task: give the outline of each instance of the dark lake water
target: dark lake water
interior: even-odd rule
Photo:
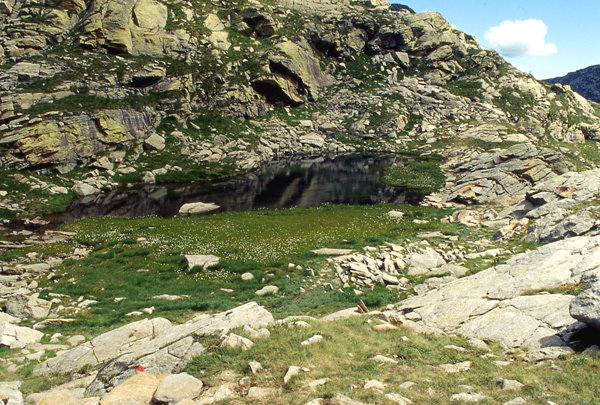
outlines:
[[[279,161],[251,174],[216,184],[170,184],[115,190],[108,193],[82,198],[72,203],[65,214],[61,215],[59,219],[62,223],[89,217],[110,216],[133,218],[154,215],[165,217],[175,216],[183,204],[194,202],[214,203],[222,207],[217,212],[318,206],[324,204],[340,204],[363,205],[382,202],[397,203],[417,203],[423,198],[418,192],[390,186],[381,181],[385,168],[397,164],[402,164],[404,158],[397,156],[340,156],[335,158],[326,158]]]

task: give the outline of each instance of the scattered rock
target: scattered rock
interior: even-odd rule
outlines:
[[[443,364],[438,366],[439,368],[448,373],[455,373],[464,372],[470,370],[472,363],[469,361],[464,361],[466,362],[462,362],[454,364]]]
[[[174,405],[185,399],[191,399],[200,395],[203,386],[203,382],[186,373],[169,375],[161,381],[153,395],[152,400],[157,403]]]
[[[574,318],[586,324],[596,328],[600,328],[600,283],[597,282],[590,288],[582,293],[570,302],[569,314]]]
[[[519,397],[509,401],[505,402],[501,405],[521,405],[526,404],[526,402],[523,398]]]
[[[385,398],[397,404],[402,405],[411,405],[413,402],[411,400],[400,395],[395,393],[387,393],[389,394],[385,394]]]
[[[219,209],[219,206],[213,203],[208,203],[196,202],[194,203],[187,203],[180,207],[179,212],[180,215],[196,215],[201,214]]]
[[[301,345],[304,346],[310,345],[321,342],[323,340],[323,336],[319,335],[315,335],[310,338],[306,340],[301,342]]]
[[[472,393],[465,393],[455,394],[450,397],[450,401],[453,402],[462,402],[473,403],[480,402],[488,398],[482,394],[484,393],[479,392],[481,393],[470,394]]]
[[[202,267],[205,271],[210,267],[218,264],[220,259],[219,257],[212,255],[185,255],[185,258],[188,264],[189,271],[195,267]]]
[[[45,318],[48,316],[52,303],[32,296],[19,295],[19,296],[10,297],[5,303],[6,312],[10,315],[17,318],[29,318],[40,319]]]
[[[521,390],[521,389],[524,385],[521,383],[515,380],[508,380],[500,377],[496,377],[492,379],[492,383],[496,385],[503,390],[517,390],[515,391]]]
[[[290,366],[287,371],[284,377],[284,384],[288,384],[291,379],[300,373],[301,369],[300,367],[296,366]]]
[[[164,377],[159,377],[146,373],[139,373],[115,387],[112,391],[102,397],[99,404],[106,405],[119,405],[123,404],[136,405],[146,405],[151,402],[153,396]]]
[[[24,403],[22,394],[20,391],[21,382],[17,381],[12,382],[0,382],[0,402],[7,405],[21,405]]]
[[[234,349],[240,349],[244,351],[251,349],[255,345],[252,341],[246,338],[231,333],[225,338],[221,344],[221,347],[228,347]]]
[[[272,286],[266,286],[259,290],[255,292],[255,295],[262,296],[264,296],[270,294],[277,294],[279,291],[279,287],[271,285]]]
[[[249,366],[253,374],[257,374],[259,371],[263,370],[261,363],[254,361],[253,361],[249,363]]]

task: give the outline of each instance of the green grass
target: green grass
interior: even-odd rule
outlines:
[[[425,195],[439,190],[445,183],[445,178],[439,166],[440,161],[431,161],[407,160],[403,166],[390,167],[386,169],[383,181],[388,184],[394,186],[417,190]]]
[[[0,209],[0,219],[16,219],[26,217],[32,217],[64,212],[66,208],[74,198],[74,193],[70,192],[67,194],[52,194],[47,190],[40,188],[31,188],[36,183],[23,183],[16,180],[14,176],[24,175],[26,177],[34,173],[24,170],[10,170],[0,169],[0,190],[4,190],[8,192],[8,196],[1,198],[11,203],[18,203],[23,207],[23,211],[13,211],[6,209]],[[36,175],[35,177],[48,181],[56,185],[66,185],[65,181],[55,175],[47,176],[40,176]]]
[[[479,81],[475,81],[455,80],[457,81],[452,81],[447,84],[446,89],[451,93],[460,96],[468,98],[475,101],[483,100],[483,95],[482,86]]]
[[[343,288],[334,273],[326,269],[326,258],[309,253],[311,249],[325,247],[360,248],[367,245],[376,246],[386,241],[399,242],[419,231],[443,230],[451,235],[463,226],[455,224],[441,224],[434,219],[448,215],[446,210],[382,204],[371,206],[323,206],[319,208],[270,210],[167,219],[153,217],[138,219],[96,218],[65,225],[64,230],[77,232],[74,241],[94,247],[89,257],[79,261],[67,260],[51,281],[43,281],[42,286],[74,298],[81,296],[100,301],[88,311],[75,316],[78,321],[59,327],[61,331],[85,331],[92,336],[126,322],[124,314],[152,306],[163,316],[176,320],[184,318],[194,311],[224,310],[254,299],[280,317],[295,314],[322,315],[358,304],[353,287]],[[360,297],[370,308],[379,308],[399,300],[404,295],[377,287],[369,291],[365,290]],[[222,259],[216,267],[206,270],[196,268],[188,270],[183,254],[214,254]],[[277,295],[258,297],[254,292],[270,283],[281,288]],[[318,272],[314,278],[306,277],[301,270],[288,267],[288,263],[314,268]],[[151,298],[163,294],[190,296],[178,301],[164,301]],[[399,209],[405,212],[405,219],[389,219],[386,212]],[[253,281],[242,281],[240,275],[249,271],[255,276]],[[417,225],[412,222],[413,218],[430,219],[431,224]],[[138,244],[133,236],[146,238],[146,242]],[[122,302],[115,302],[116,297],[127,297]],[[233,289],[233,293],[220,290],[222,288]],[[67,298],[63,305],[70,305]]]
[[[512,115],[521,118],[528,116],[528,110],[534,106],[535,100],[531,94],[523,92],[517,89],[505,87],[500,92],[502,97],[496,98],[493,101],[496,106],[504,111],[508,111]]]
[[[397,393],[419,404],[447,404],[452,394],[463,392],[458,386],[469,385],[489,398],[479,403],[487,405],[504,403],[518,396],[525,398],[527,403],[543,405],[547,402],[593,404],[600,393],[600,377],[597,371],[600,366],[600,358],[577,356],[552,362],[563,370],[553,370],[551,363],[536,365],[519,360],[504,352],[499,345],[490,344],[492,357],[485,357],[486,352],[468,346],[465,340],[459,337],[420,335],[402,327],[388,332],[376,332],[371,328],[380,321],[363,316],[329,323],[312,322],[309,329],[281,327],[272,329],[270,339],[256,340],[254,347],[247,351],[220,348],[218,338],[198,338],[208,349],[206,353],[194,359],[186,371],[204,381],[207,386],[223,385],[224,372],[238,380],[244,376],[251,377],[252,385],[280,390],[276,396],[253,401],[241,397],[236,403],[271,404],[305,403],[314,398],[327,398],[338,392],[365,403],[392,403],[385,400],[382,393],[363,389],[365,382],[375,379],[387,385],[385,392]],[[495,376],[515,380],[525,385],[520,392],[502,390],[491,382]],[[453,364],[466,361],[472,362],[470,371],[449,374],[439,368],[440,364]],[[283,384],[283,378],[291,364],[306,369],[287,384]],[[398,364],[379,364],[369,359],[378,354],[395,359]],[[259,361],[265,370],[255,374],[250,373],[248,365],[251,361]],[[318,334],[324,338],[317,344],[302,346],[300,342]],[[326,383],[314,389],[307,388],[306,383],[328,377]],[[406,381],[413,381],[416,385],[408,389],[398,387]],[[509,365],[501,368],[494,364],[495,360],[510,361]],[[446,348],[447,344],[466,348],[464,352]],[[429,395],[428,389],[434,390],[435,395]],[[243,335],[244,331],[235,331]]]

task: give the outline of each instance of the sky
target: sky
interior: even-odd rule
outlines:
[[[575,0],[571,1],[543,0],[518,1],[512,0],[493,1],[471,0],[454,1],[442,0],[391,0],[390,3],[406,4],[417,12],[424,11],[438,11],[452,24],[461,31],[474,35],[481,46],[486,49],[491,48],[496,49],[506,60],[519,69],[532,74],[540,80],[556,77],[593,65],[600,64],[600,0]]]

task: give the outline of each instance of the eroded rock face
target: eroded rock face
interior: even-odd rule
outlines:
[[[49,119],[36,124],[9,132],[0,140],[0,145],[8,145],[12,147],[10,155],[4,157],[9,166],[22,168],[69,162],[85,161],[101,151],[110,150],[140,142],[149,137],[157,123],[155,112],[150,109],[141,112],[126,110],[110,110],[53,120]]]
[[[167,19],[167,6],[155,0],[97,0],[92,3],[85,19],[82,23],[82,44],[91,47],[102,47],[115,51],[137,55],[144,54],[156,56],[174,56],[191,51],[193,46],[190,35],[183,30],[165,30]]]
[[[36,366],[34,374],[68,373],[80,370],[83,366],[96,368],[101,367],[95,380],[88,389],[88,394],[93,396],[102,395],[108,390],[138,373],[140,367],[148,373],[155,375],[182,372],[193,356],[199,355],[206,349],[199,343],[194,341],[193,335],[223,335],[233,329],[247,325],[254,328],[260,328],[271,324],[275,321],[269,312],[254,302],[251,302],[226,312],[204,317],[195,322],[172,326],[168,320],[161,318],[134,322],[99,336],[68,351],[54,358],[47,360]]]
[[[511,347],[523,347],[533,349],[564,345],[569,339],[570,334],[583,326],[569,314],[569,306],[573,300],[573,296],[557,294],[525,295],[531,292],[547,290],[558,286],[578,283],[588,273],[594,271],[600,262],[600,237],[577,237],[546,245],[531,252],[517,255],[510,259],[506,263],[449,283],[436,290],[403,301],[399,309],[400,314],[416,313],[421,318],[415,323],[425,328],[434,328],[454,331],[472,337],[498,340]]]
[[[283,7],[299,10],[311,14],[325,14],[329,12],[337,12],[347,10],[350,4],[350,0],[276,0],[275,3]]]

